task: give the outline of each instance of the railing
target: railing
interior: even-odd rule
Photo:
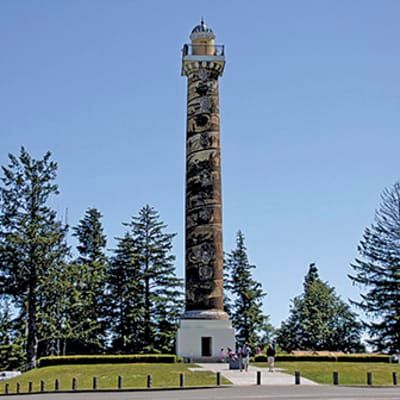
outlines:
[[[183,47],[182,51],[183,57],[188,56],[204,55],[213,56],[224,56],[224,45],[218,45],[194,44],[196,45],[189,44],[185,44]]]

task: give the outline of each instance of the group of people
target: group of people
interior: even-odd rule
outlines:
[[[225,348],[221,348],[220,355],[220,361],[224,363],[228,362],[230,363],[238,362],[240,371],[248,371],[248,368],[251,354],[251,350],[247,343],[242,346],[237,346],[237,352],[228,347],[225,351]],[[269,372],[273,372],[274,368],[275,354],[276,354],[275,347],[271,342],[267,348],[266,354],[267,356]],[[262,350],[260,347],[256,347],[255,352],[256,356],[262,354]]]
[[[225,363],[229,362],[230,365],[238,362],[238,364],[240,371],[248,371],[248,368],[251,354],[249,346],[246,343],[242,346],[237,346],[237,350],[236,352],[229,347],[227,349],[221,348],[220,355],[220,361]]]

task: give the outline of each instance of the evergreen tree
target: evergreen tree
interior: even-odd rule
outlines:
[[[362,289],[361,300],[353,302],[371,319],[364,322],[370,337],[368,341],[378,351],[396,353],[400,352],[400,182],[396,182],[391,189],[385,189],[381,197],[382,201],[380,206],[375,215],[375,221],[370,228],[366,228],[358,247],[359,256],[352,265],[355,274],[349,276],[352,281]]]
[[[272,329],[268,321],[268,317],[263,314],[262,309],[262,304],[265,294],[262,289],[261,284],[252,278],[252,270],[256,268],[248,262],[247,250],[244,241],[244,236],[242,232],[238,230],[236,241],[236,248],[231,252],[227,254],[225,264],[225,290],[232,299],[229,304],[231,311],[230,315],[235,329],[238,342],[242,344],[246,343],[254,347],[268,340],[269,333]]]
[[[140,211],[138,216],[132,218],[131,222],[127,225],[135,242],[137,256],[142,276],[144,294],[143,298],[144,324],[144,351],[148,352],[156,350],[165,352],[173,351],[176,331],[183,306],[182,293],[183,281],[176,277],[174,261],[176,257],[171,254],[173,237],[177,234],[163,233],[167,227],[160,219],[158,212],[147,204]]]
[[[66,228],[57,220],[55,211],[50,208],[47,204],[50,198],[58,193],[58,188],[54,181],[56,177],[57,165],[51,158],[51,153],[47,152],[41,160],[34,160],[23,147],[21,149],[19,157],[9,154],[10,164],[2,169],[4,175],[1,179],[3,185],[0,189],[0,288],[1,292],[12,297],[20,311],[20,316],[26,318],[26,350],[28,367],[35,367],[38,353],[38,334],[37,315],[40,305],[38,301],[39,290],[47,290],[51,293],[51,287],[44,288],[40,286],[41,280],[46,271],[63,260],[68,252],[68,248],[65,243]]]
[[[152,352],[156,351],[167,352],[173,351],[178,319],[182,312],[183,303],[182,298],[182,280],[176,277],[174,264],[175,258],[171,253],[174,234],[164,233],[166,225],[160,221],[159,214],[147,205],[140,210],[138,217],[132,217],[131,223],[125,224],[129,230],[124,237],[118,240],[117,248],[111,262],[109,278],[109,293],[110,315],[112,315],[113,347],[121,351],[146,352]]]
[[[350,307],[337,296],[334,289],[320,279],[316,265],[312,263],[306,275],[303,286],[304,290],[303,294],[294,298],[288,319],[283,322],[277,333],[277,342],[283,350],[290,351],[298,349],[315,351],[320,350],[354,352],[364,350],[361,341],[361,325],[356,319],[356,315],[351,311]]]
[[[65,355],[68,351],[73,353],[82,352],[82,348],[73,345],[83,343],[99,348],[99,339],[92,334],[98,329],[98,325],[95,320],[91,320],[82,314],[82,309],[86,309],[86,304],[87,297],[84,291],[81,290],[82,271],[81,266],[70,262],[61,261],[56,265],[46,270],[46,273],[42,276],[38,299],[40,306],[37,317],[38,318],[39,348],[41,354],[50,355]],[[56,297],[53,293],[57,293]]]
[[[111,348],[113,352],[128,353],[137,353],[142,352],[145,346],[144,331],[144,287],[141,268],[138,257],[136,244],[130,233],[127,232],[123,238],[117,238],[117,246],[110,261],[110,266],[108,274],[108,291],[107,299],[109,322],[111,334]]]
[[[106,238],[101,221],[102,215],[96,208],[89,208],[82,219],[77,226],[73,228],[73,234],[78,240],[78,244],[77,248],[79,255],[75,263],[78,267],[78,278],[76,282],[76,287],[79,292],[80,307],[76,307],[75,313],[72,317],[84,322],[81,327],[81,331],[85,333],[85,342],[75,343],[75,351],[80,352],[88,352],[104,350],[106,337],[105,310],[105,306],[104,302],[107,267],[107,259],[105,254]]]

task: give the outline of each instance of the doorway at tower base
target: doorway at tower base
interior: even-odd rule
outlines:
[[[194,362],[199,361],[206,362],[219,361],[222,348],[227,349],[228,347],[235,351],[235,333],[230,320],[194,319],[182,319],[177,332],[176,341],[176,345],[177,355],[184,358],[189,359]]]

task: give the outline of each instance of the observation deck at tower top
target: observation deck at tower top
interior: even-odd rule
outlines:
[[[222,67],[221,75],[224,68],[225,62],[225,50],[224,45],[206,44],[185,44],[182,49],[182,68],[181,75],[184,76],[184,68],[185,64],[197,62],[199,63],[204,62],[213,62],[216,64],[220,64]]]
[[[194,27],[190,36],[191,42],[183,45],[182,52],[182,75],[185,75],[184,70],[185,65],[195,63],[208,62],[220,65],[220,70],[221,76],[223,71],[225,63],[225,49],[224,45],[219,45],[215,44],[215,35],[211,28],[205,24],[203,18],[200,24]]]

